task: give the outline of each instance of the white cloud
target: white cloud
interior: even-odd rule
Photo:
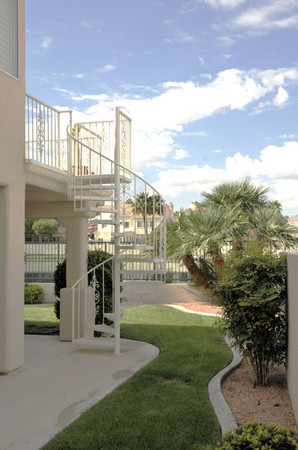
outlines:
[[[271,0],[264,3],[263,2],[257,7],[248,9],[235,18],[233,22],[235,26],[254,29],[260,29],[264,31],[269,31],[274,28],[285,28],[298,27],[298,14],[295,14],[295,9],[297,12],[297,4],[296,0]]]
[[[289,94],[288,93],[284,88],[280,86],[278,89],[278,91],[274,99],[273,100],[274,105],[279,106],[283,105],[289,98]]]
[[[222,55],[223,59],[227,60],[232,58],[232,55],[230,54],[224,54]]]
[[[231,9],[235,8],[242,4],[246,2],[248,0],[204,0],[206,4],[208,4],[212,7],[221,7]]]
[[[190,155],[189,154],[186,150],[182,149],[178,149],[175,151],[175,155],[172,157],[176,160],[178,160],[186,158]]]
[[[42,41],[41,46],[44,49],[48,49],[52,46],[53,40],[51,37],[47,36],[45,37],[44,37]]]
[[[234,39],[233,39],[229,36],[221,36],[217,38],[218,41],[221,46],[227,47],[233,45],[235,43]]]
[[[188,14],[192,13],[198,8],[201,3],[204,3],[209,6],[213,8],[226,8],[231,10],[232,9],[236,8],[247,1],[248,0],[190,0],[185,3],[181,8],[181,13],[184,14]]]
[[[202,67],[203,65],[204,67],[205,63],[204,58],[200,56],[199,55],[198,59]]]
[[[165,196],[177,197],[182,194],[187,192],[198,197],[202,191],[208,191],[216,185],[224,180],[235,179],[241,179],[246,176],[250,176],[258,184],[270,185],[272,198],[278,199],[282,204],[285,210],[298,210],[298,141],[289,141],[280,146],[268,146],[261,150],[258,157],[253,159],[247,155],[237,153],[232,157],[227,157],[224,169],[216,169],[208,165],[200,166],[194,165],[178,169],[171,169],[159,171],[157,179],[154,184],[159,191]]]
[[[86,78],[86,74],[82,73],[77,73],[79,74],[75,74],[74,77],[74,78],[81,79]]]
[[[177,30],[175,33],[173,38],[169,38],[165,39],[165,42],[170,43],[168,44],[179,43],[186,44],[196,42],[197,39],[193,36],[191,35],[187,32],[181,30]]]
[[[115,66],[111,64],[108,64],[99,69],[100,72],[105,73],[112,71],[116,69],[116,66]]]
[[[196,131],[192,132],[183,132],[183,135],[190,136],[197,136],[206,137],[210,135],[207,132],[203,131]]]
[[[219,72],[215,78],[201,83],[196,83],[192,81],[180,82],[166,82],[158,87],[158,94],[153,93],[147,97],[134,96],[127,93],[121,96],[115,94],[110,96],[105,94],[95,95],[76,93],[62,89],[58,89],[75,102],[88,102],[79,120],[86,121],[113,118],[113,108],[119,105],[133,120],[133,159],[135,169],[166,158],[174,152],[174,140],[177,133],[192,134],[203,136],[207,134],[203,132],[184,133],[184,127],[201,119],[232,110],[253,109],[256,103],[263,100],[263,106],[268,102],[267,107],[279,107],[287,98],[286,86],[290,83],[298,83],[298,68],[281,68],[276,70],[259,71],[255,69],[248,71],[236,69],[231,69]],[[260,111],[262,105],[258,105]]]
[[[279,136],[277,136],[281,139],[294,139],[295,137],[295,135],[293,134],[283,134]]]
[[[93,24],[92,26],[91,24],[86,22],[82,22],[82,26],[88,28],[93,28]]]

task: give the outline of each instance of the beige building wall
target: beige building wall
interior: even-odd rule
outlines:
[[[24,11],[24,0],[19,0],[18,7],[19,33],[18,31],[19,45],[18,57],[19,77],[16,78],[0,70],[0,153],[1,157],[0,172],[0,268],[0,373],[6,373],[23,365],[24,355],[24,220],[25,184],[24,161],[24,150],[25,146],[24,125],[25,109],[24,105],[25,95],[25,34]]]
[[[297,345],[298,341],[298,325],[297,327],[298,319],[298,254],[287,254],[288,268],[288,365],[287,369],[288,373],[288,387],[296,420],[298,423],[298,382],[297,378],[298,368],[298,349]]]

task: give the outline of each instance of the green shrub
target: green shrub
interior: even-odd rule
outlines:
[[[32,284],[25,284],[24,291],[24,300],[25,304],[39,304],[44,302],[45,298],[44,289],[40,286]]]
[[[287,268],[285,256],[263,251],[255,246],[249,246],[240,252],[233,253],[227,259],[220,278],[218,290],[221,296],[223,304],[223,317],[222,322],[224,330],[231,338],[235,346],[249,359],[254,372],[255,384],[266,385],[270,366],[274,363],[281,364],[286,362],[287,340],[287,320],[286,316],[287,302]]]
[[[102,304],[103,291],[102,278],[102,267],[95,270],[95,280],[92,279],[92,272],[88,276],[88,285],[95,285],[95,298],[97,314],[96,315],[96,323],[103,323]],[[66,287],[66,261],[58,264],[54,273],[54,292],[56,297],[58,297],[55,303],[55,313],[57,318],[60,319],[60,290]],[[112,312],[112,260],[105,264],[104,275],[105,308],[105,312]],[[88,251],[88,271],[111,257],[112,255],[106,252],[99,250],[94,251]]]
[[[262,449],[287,450],[294,450],[298,448],[298,431],[295,429],[291,430],[287,430],[283,427],[277,428],[274,424],[268,425],[260,424],[255,421],[248,422],[243,426],[238,427],[231,432],[226,433],[217,445],[216,450],[231,449],[229,450],[238,449],[236,450],[245,449],[254,449],[258,448]]]

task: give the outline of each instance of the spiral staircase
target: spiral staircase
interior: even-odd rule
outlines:
[[[28,124],[35,123],[36,132],[27,130],[27,153],[31,159],[35,159],[40,163],[57,167],[68,174],[68,199],[73,202],[75,212],[88,214],[89,222],[103,225],[111,228],[111,234],[114,241],[115,254],[82,276],[72,287],[72,340],[77,342],[96,341],[95,335],[103,333],[114,336],[114,346],[115,354],[120,354],[120,321],[123,309],[154,301],[154,292],[160,284],[165,283],[166,253],[166,222],[165,203],[157,191],[148,183],[131,170],[131,119],[116,107],[114,121],[89,122],[72,124],[71,111],[58,111],[42,103],[30,96],[26,96],[27,104]],[[61,126],[62,113],[71,114],[66,135],[62,137]],[[140,214],[144,223],[144,233],[139,235],[137,225]],[[111,274],[111,279],[107,280],[106,272],[107,266]],[[57,121],[58,126],[48,125],[52,120]],[[53,129],[58,130],[60,134],[53,136]],[[53,151],[53,141],[57,144]],[[141,198],[142,204],[136,201]]]

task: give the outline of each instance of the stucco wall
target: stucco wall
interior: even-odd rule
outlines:
[[[298,254],[287,254],[288,268],[288,370],[288,387],[295,415],[296,420],[298,423],[298,381],[297,377],[298,369],[298,325],[297,327],[298,319]]]
[[[24,323],[23,319],[24,301],[24,214],[25,190],[24,151],[25,147],[24,124],[25,111],[24,107],[25,97],[25,35],[24,12],[24,0],[19,0],[19,78],[17,79],[0,70],[0,155],[1,159],[0,170],[0,231],[1,235],[0,248],[0,373],[6,373],[22,365],[24,356]]]

